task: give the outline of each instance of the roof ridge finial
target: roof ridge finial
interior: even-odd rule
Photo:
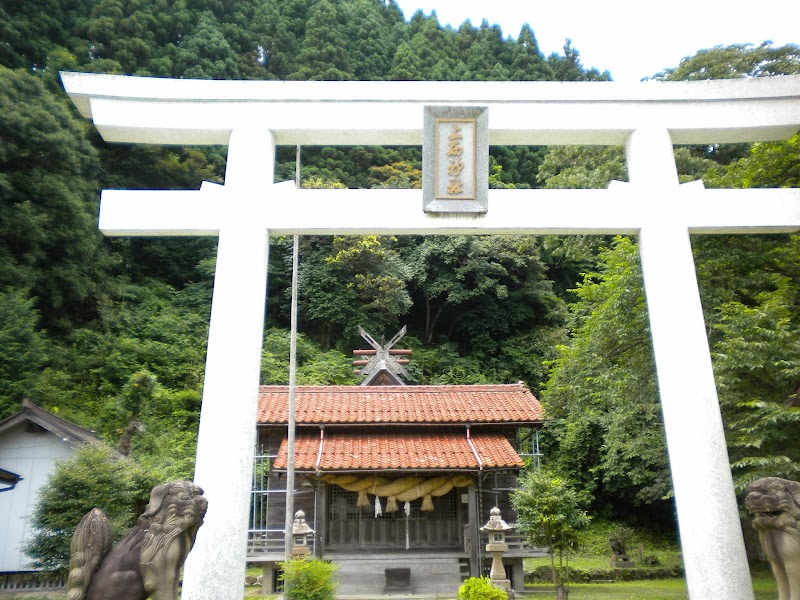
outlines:
[[[358,326],[359,335],[373,348],[369,350],[354,350],[352,354],[370,358],[357,359],[353,361],[354,367],[362,367],[354,370],[357,374],[366,378],[360,385],[406,385],[400,377],[409,378],[409,374],[403,366],[409,362],[409,358],[399,358],[399,356],[411,356],[412,350],[396,350],[392,347],[406,334],[406,326],[402,327],[387,343],[382,335],[380,344],[360,326]]]

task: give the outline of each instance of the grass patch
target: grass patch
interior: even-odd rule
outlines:
[[[586,584],[570,584],[569,600],[686,600],[688,596],[685,580],[681,579],[657,580]],[[777,596],[777,587],[768,569],[759,566],[754,568],[752,572],[754,590],[756,600],[774,600]],[[528,588],[532,591],[545,592],[552,590],[552,586],[542,586],[538,585]],[[534,598],[545,598],[556,597],[553,590],[552,595],[545,593],[537,593]]]
[[[593,569],[609,569],[611,556],[609,551],[605,555],[589,554],[580,554],[575,556],[570,559],[570,567],[578,569],[590,570]],[[667,568],[680,567],[682,563],[680,552],[675,549],[649,549],[644,552],[644,556],[655,556],[660,564],[657,568]],[[524,564],[526,570],[532,570],[541,566],[550,566],[550,558],[531,558],[525,559]],[[648,568],[648,566],[639,564],[638,551],[629,555],[631,559],[637,567]]]

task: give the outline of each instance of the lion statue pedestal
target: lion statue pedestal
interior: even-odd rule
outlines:
[[[769,561],[778,586],[779,600],[800,600],[800,483],[774,477],[769,477],[756,480],[750,484],[745,501],[746,508],[753,515],[753,527],[757,530],[761,545]]]
[[[149,597],[155,600],[177,600],[177,588],[180,569],[193,545],[207,509],[207,502],[200,487],[189,481],[174,481],[156,487],[152,490],[149,502],[137,523],[112,550],[113,530],[105,514],[96,508],[89,512],[78,525],[72,539],[68,593],[68,600],[144,600]]]

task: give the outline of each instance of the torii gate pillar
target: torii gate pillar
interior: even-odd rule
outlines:
[[[663,196],[648,199],[659,207],[652,211],[652,221],[642,225],[639,235],[639,247],[656,368],[681,538],[681,546],[691,598],[706,598],[710,590],[737,590],[742,598],[752,594],[752,586],[744,545],[727,450],[688,229],[675,205],[681,197],[670,135],[666,130],[639,130],[629,135],[626,148],[630,186],[661,188]],[[724,571],[708,567],[721,562],[741,565],[737,571]]]
[[[269,236],[262,223],[250,221],[247,216],[272,185],[275,147],[274,138],[270,131],[256,128],[235,130],[230,139],[225,184],[231,204],[220,226],[196,462],[195,481],[200,483],[210,504],[217,503],[219,510],[208,512],[198,537],[200,551],[192,554],[185,564],[182,598],[224,598],[232,578],[244,581],[249,511],[238,508],[248,505],[252,490],[252,473],[256,439],[257,403],[265,310]]]
[[[187,563],[183,600],[241,600],[264,304],[268,234],[599,234],[638,235],[689,594],[694,600],[752,600],[753,594],[741,532],[689,239],[691,233],[784,233],[800,231],[800,189],[749,190],[703,190],[701,185],[678,185],[672,145],[785,140],[800,130],[800,77],[646,84],[510,82],[244,82],[173,80],[65,73],[61,75],[68,93],[84,116],[92,119],[105,140],[115,142],[230,145],[225,186],[205,185],[198,191],[103,191],[99,228],[108,235],[220,235],[195,480],[210,491],[208,514]],[[630,181],[604,190],[489,190],[486,214],[424,214],[421,190],[295,190],[294,186],[272,185],[273,145],[421,145],[425,108],[430,106],[487,108],[490,145],[625,144]]]

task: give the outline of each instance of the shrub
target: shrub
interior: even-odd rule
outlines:
[[[507,600],[508,595],[502,590],[491,585],[489,577],[476,578],[472,577],[465,580],[458,590],[458,600]]]
[[[120,457],[109,447],[98,444],[89,444],[79,449],[72,458],[59,462],[46,483],[41,489],[31,519],[33,534],[25,548],[25,553],[33,559],[30,567],[52,571],[65,572],[69,564],[71,538],[76,527],[85,514],[95,507],[102,509],[111,521],[118,539],[136,522],[137,518],[147,503],[151,488],[159,482],[155,478],[159,473],[147,472],[130,458]]]
[[[317,558],[299,558],[281,563],[282,571],[280,577],[284,584],[284,595],[287,600],[335,600],[336,584],[332,577],[337,567],[329,561]]]

